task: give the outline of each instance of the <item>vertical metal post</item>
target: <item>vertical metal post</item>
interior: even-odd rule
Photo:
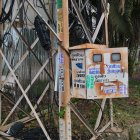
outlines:
[[[107,7],[105,10],[105,39],[107,47],[109,47],[109,43],[108,34],[108,19],[109,7],[109,3],[108,6],[106,0],[104,0],[105,7]],[[113,126],[113,104],[112,99],[109,99],[110,111],[110,117],[111,125],[111,129]]]
[[[111,124],[111,128],[113,128],[113,123],[114,125],[113,118],[113,104],[112,99],[109,99],[110,105],[110,118]]]
[[[1,118],[2,120],[2,96],[0,92],[0,125],[2,121]],[[0,77],[1,77],[1,76],[0,75]]]
[[[2,70],[2,57],[0,54],[0,87],[1,89],[1,84]],[[1,96],[2,96],[0,92],[0,125],[1,123],[2,109],[2,100]],[[2,40],[3,26],[3,24],[0,24],[0,40]],[[0,0],[0,14],[1,16],[2,8],[2,0]],[[1,43],[0,46],[0,50],[2,46],[2,45]]]
[[[105,10],[105,41],[106,41],[106,45],[107,45],[107,47],[109,47],[109,38],[108,38],[108,13],[109,13],[109,4],[107,4],[106,0],[103,1],[105,2],[105,8],[107,9]],[[106,7],[107,7],[107,8]],[[107,11],[106,10],[107,10]]]
[[[109,43],[108,32],[108,18],[109,8],[109,4],[107,4],[106,0],[104,0],[105,6],[106,7],[108,8],[105,10],[105,39],[107,47],[109,47]],[[113,104],[112,99],[109,99],[110,111],[110,117],[111,125],[111,129],[113,126],[113,122],[114,124],[113,119]]]
[[[59,76],[59,111],[63,114],[59,119],[60,140],[71,140],[71,113],[69,104],[70,98],[70,88],[69,63],[69,57],[64,50],[60,49],[59,50],[59,73],[61,73]],[[69,37],[68,12],[68,0],[57,0],[57,5],[58,11],[57,9],[58,19],[58,34],[62,41],[62,44],[67,51],[69,47]]]

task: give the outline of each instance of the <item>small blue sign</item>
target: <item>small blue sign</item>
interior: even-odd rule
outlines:
[[[83,64],[81,63],[77,63],[76,66],[81,69],[83,69]]]
[[[59,62],[60,64],[64,64],[64,56],[61,52],[59,55]]]
[[[89,74],[100,74],[100,68],[89,68]]]

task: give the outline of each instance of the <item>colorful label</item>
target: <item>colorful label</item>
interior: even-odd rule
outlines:
[[[64,64],[64,57],[63,53],[60,53],[59,56],[59,64]]]
[[[111,64],[107,66],[108,70],[107,68],[107,74],[114,74],[115,73],[116,74],[121,72],[121,68],[120,64]]]
[[[57,0],[57,8],[60,9],[62,8],[62,0]]]
[[[104,93],[107,94],[112,94],[117,92],[117,87],[115,86],[106,86],[108,87],[104,87]]]
[[[89,74],[100,74],[100,68],[89,68]]]
[[[120,94],[127,94],[127,89],[126,85],[121,85],[119,86],[120,92]]]
[[[90,89],[94,88],[94,76],[90,75],[87,75],[86,80],[86,86],[89,90]]]

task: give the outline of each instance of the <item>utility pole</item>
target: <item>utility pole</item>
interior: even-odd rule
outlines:
[[[60,49],[59,50],[59,74],[60,72],[59,79],[59,110],[60,114],[62,114],[59,119],[59,126],[60,140],[71,140],[71,113],[69,104],[70,100],[70,81],[69,64],[69,57],[67,53],[64,50]],[[67,51],[68,51],[69,45],[69,28],[68,11],[68,0],[57,0],[57,9],[58,21],[58,34],[61,40],[62,40],[62,44]]]

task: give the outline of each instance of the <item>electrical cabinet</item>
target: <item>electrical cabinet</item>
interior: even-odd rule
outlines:
[[[70,50],[71,56],[70,54],[72,69],[72,87],[71,96],[75,98],[94,99],[113,98],[128,97],[128,49],[127,47],[117,48],[108,48],[107,49],[105,45],[87,44],[83,44],[85,45],[81,45],[70,48]]]

